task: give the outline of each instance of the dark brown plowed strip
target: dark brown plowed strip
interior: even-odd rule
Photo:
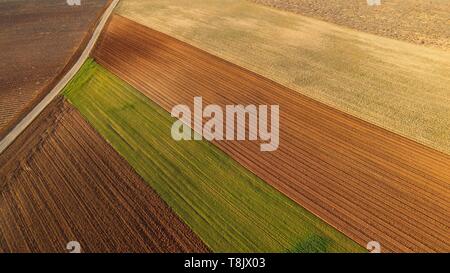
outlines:
[[[80,6],[69,6],[65,0],[48,0],[44,1],[34,0],[22,1],[10,0],[0,2],[0,135],[0,139],[4,137],[58,82],[76,61],[84,49],[98,21],[111,0],[84,0]]]
[[[150,29],[119,16],[114,16],[94,55],[97,61],[141,91],[151,99],[169,111],[174,105],[183,104],[193,107],[193,97],[202,95],[204,105],[213,103],[223,106],[229,104],[280,104],[280,148],[274,153],[261,153],[258,142],[240,141],[223,141],[214,143],[243,165],[288,196],[364,246],[371,240],[380,241],[383,251],[407,252],[412,251],[450,251],[449,230],[450,222],[450,157],[319,103],[264,78],[156,31]]]
[[[60,98],[50,104],[32,124],[0,157],[0,252],[68,252],[65,247],[69,241],[79,241],[83,252],[204,252],[208,249],[200,240],[174,213],[166,204],[96,132],[84,120],[78,112]]]

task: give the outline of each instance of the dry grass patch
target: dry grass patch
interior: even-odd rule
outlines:
[[[444,152],[450,153],[450,53],[359,32],[295,14],[281,11],[244,1],[216,0],[209,1],[195,0],[190,1],[158,0],[147,1],[137,0],[124,0],[117,9],[120,14],[152,28],[161,31],[278,82],[310,97],[382,127],[415,140]]]

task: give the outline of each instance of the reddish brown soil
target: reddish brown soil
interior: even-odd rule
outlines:
[[[365,32],[422,45],[439,48],[446,50],[450,50],[450,1],[446,0],[381,0],[381,6],[369,6],[366,0],[249,0],[253,2],[280,9],[319,19],[351,28]]]
[[[372,240],[380,241],[383,251],[409,252],[414,251],[450,251],[448,233],[450,225],[450,157],[412,141],[321,104],[273,82],[163,34],[145,27],[119,16],[114,16],[94,55],[98,62],[137,88],[169,112],[174,105],[183,104],[193,107],[193,96],[203,96],[204,105],[213,103],[223,106],[227,104],[280,104],[280,148],[274,153],[261,153],[258,142],[240,141],[223,141],[214,143],[220,148],[253,172],[297,202],[363,245]]]
[[[0,2],[0,135],[0,139],[19,122],[27,112],[33,108],[54,86],[71,67],[83,50],[98,20],[107,6],[110,0],[83,0],[81,6],[69,6],[65,0],[27,1],[8,0]]]
[[[200,240],[174,213],[166,204],[131,168],[84,120],[76,110],[60,98],[49,105],[33,123],[0,157],[0,252],[68,252],[65,247],[69,241],[79,241],[83,252],[204,252],[208,250]]]

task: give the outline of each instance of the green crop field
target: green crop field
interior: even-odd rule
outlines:
[[[361,252],[363,248],[277,191],[234,161],[207,141],[191,141],[177,142],[173,140],[170,133],[174,119],[165,111],[136,90],[97,64],[89,59],[64,91],[65,96],[112,146],[116,149],[213,251],[220,252]]]

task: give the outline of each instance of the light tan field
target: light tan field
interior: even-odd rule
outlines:
[[[193,0],[189,1],[161,0],[144,1],[140,0],[124,0],[119,4],[118,13],[133,20],[170,35],[278,82],[298,92],[325,103],[333,107],[444,152],[450,153],[450,53],[364,33],[288,12],[280,11],[242,0]]]
[[[297,13],[365,32],[422,45],[438,48],[450,51],[450,1],[446,0],[382,0],[380,6],[369,6],[366,0],[249,0],[249,1]]]

